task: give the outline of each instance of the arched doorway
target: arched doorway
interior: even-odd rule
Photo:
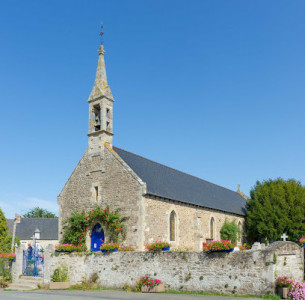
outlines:
[[[93,228],[91,234],[91,251],[96,252],[94,251],[99,251],[100,249],[101,244],[104,243],[104,232],[100,224],[98,222]]]

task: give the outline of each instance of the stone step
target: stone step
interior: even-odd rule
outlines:
[[[27,280],[33,281],[34,280],[38,282],[43,282],[43,277],[26,276],[22,276],[18,279]]]
[[[12,283],[17,284],[31,285],[35,285],[37,286],[39,284],[43,284],[43,281],[27,280],[18,279],[16,280]]]
[[[37,284],[35,285],[31,284],[17,283],[11,283],[13,284],[9,284],[9,287],[8,285],[7,289],[18,290],[32,290],[37,288]]]

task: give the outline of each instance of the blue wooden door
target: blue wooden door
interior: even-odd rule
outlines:
[[[100,224],[98,222],[93,228],[91,234],[91,251],[100,251],[100,247],[103,242],[104,244],[104,232]]]

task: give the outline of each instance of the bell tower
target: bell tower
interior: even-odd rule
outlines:
[[[114,100],[109,86],[107,80],[104,56],[105,52],[103,44],[101,39],[101,44],[98,50],[99,56],[98,63],[94,85],[88,99],[89,107],[89,131],[88,135],[89,139],[89,153],[96,153],[100,152],[103,148],[105,142],[109,144],[112,148],[113,124],[113,104]],[[103,32],[103,23],[101,26],[101,32],[100,34],[102,38]]]

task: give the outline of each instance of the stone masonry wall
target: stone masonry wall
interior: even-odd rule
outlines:
[[[81,211],[90,211],[97,205],[104,207],[109,204],[111,211],[121,207],[121,216],[128,216],[129,220],[125,223],[128,229],[127,238],[128,244],[133,246],[138,249],[143,249],[143,235],[138,232],[143,232],[142,209],[142,195],[145,188],[145,184],[141,182],[125,163],[114,153],[110,147],[105,146],[99,155],[90,155],[87,151],[80,161],[58,197],[59,211],[59,240],[64,233],[61,227],[64,220],[69,217],[74,210]],[[96,200],[95,187],[98,187],[98,196]],[[87,244],[90,248],[90,239],[88,234]],[[106,234],[106,241],[107,239],[107,231]]]
[[[154,199],[148,197],[144,197],[145,207],[146,212],[145,219],[145,242],[147,243],[156,240],[161,240],[170,241],[170,215],[173,210],[176,215],[176,242],[171,242],[172,248],[189,249],[197,251],[202,250],[202,243],[210,238],[210,221],[213,216],[215,221],[214,228],[214,240],[220,239],[220,230],[226,219],[229,221],[236,220],[236,224],[241,223],[244,229],[244,218],[242,217],[227,213],[215,211],[198,207],[196,208],[186,204],[171,201]]]
[[[99,275],[98,283],[104,288],[121,288],[127,283],[133,286],[141,275],[148,274],[165,282],[167,289],[176,290],[191,290],[232,294],[230,293],[256,295],[274,292],[274,282],[277,277],[285,275],[297,281],[302,281],[304,273],[304,259],[303,250],[298,245],[291,242],[275,242],[266,249],[261,251],[247,251],[227,253],[177,252],[162,252],[154,255],[148,252],[119,252],[107,254],[97,254],[87,255],[75,254],[54,256],[54,247],[50,245],[45,253],[45,269],[44,282],[49,284],[51,276],[56,268],[62,264],[67,265],[69,270],[69,281],[73,284],[80,283],[84,278],[89,279],[94,272]]]

